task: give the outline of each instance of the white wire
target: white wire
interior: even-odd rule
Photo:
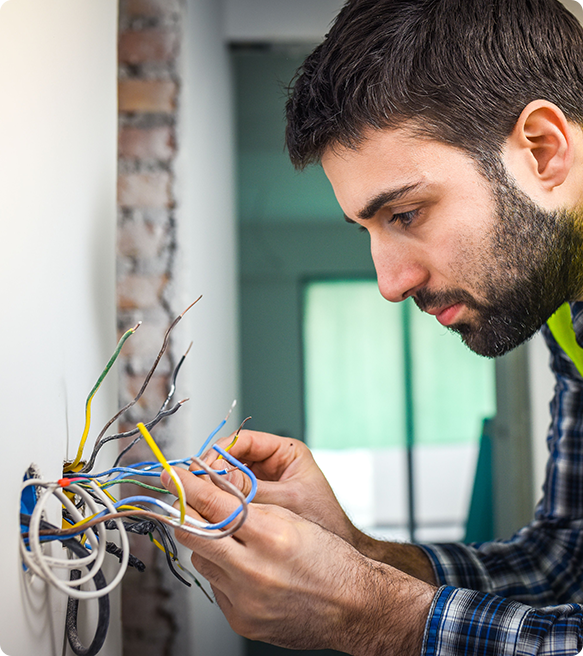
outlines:
[[[45,505],[52,494],[55,494],[60,487],[57,482],[49,485],[47,492],[36,504],[31,518],[29,530],[29,543],[32,555],[41,571],[43,579],[69,594],[75,587],[91,580],[99,569],[103,561],[105,552],[105,530],[99,531],[99,542],[96,549],[89,557],[93,556],[94,566],[85,576],[73,582],[60,579],[54,575],[52,569],[75,568],[76,560],[51,558],[46,556],[42,550],[42,544],[39,538],[40,523]],[[83,490],[81,495],[86,501],[87,493]],[[78,489],[71,489],[73,493],[78,494]],[[77,509],[75,515],[80,516]]]
[[[39,553],[44,564],[58,568],[74,568],[88,565],[96,561],[97,570],[103,561],[105,551],[103,547],[99,549],[100,545],[93,532],[87,535],[93,549],[91,553],[86,557],[73,561],[69,559],[53,558],[43,553],[39,545],[38,532],[44,509],[52,494],[58,497],[60,502],[64,503],[77,521],[84,519],[71,501],[60,490],[58,483],[42,481],[38,479],[28,479],[22,487],[34,486],[47,488],[46,492],[37,501],[29,524],[37,526],[36,532],[35,545],[39,548],[28,552],[21,541],[21,551],[25,564],[38,575],[44,579],[44,569],[39,563]],[[103,529],[99,534],[102,542],[105,538],[105,533]],[[97,511],[93,499],[89,499],[92,508]],[[34,530],[29,527],[29,534]],[[85,580],[91,580],[91,576]]]
[[[102,562],[106,544],[105,535],[105,528],[103,524],[98,524],[99,541],[93,536],[96,541],[95,555],[91,554],[95,563],[87,576],[75,581],[63,581],[54,575],[49,564],[56,568],[71,567],[78,567],[80,562],[85,562],[86,558],[66,561],[49,557],[43,553],[39,535],[41,516],[43,510],[49,498],[54,494],[62,501],[66,496],[61,491],[61,486],[57,483],[42,481],[38,479],[29,479],[24,486],[33,485],[47,488],[46,492],[37,502],[30,520],[29,535],[30,553],[26,548],[21,540],[21,551],[24,562],[30,569],[44,580],[71,597],[78,599],[91,599],[98,598],[107,594],[117,586],[125,574],[129,559],[129,542],[123,522],[119,518],[114,520],[119,530],[122,546],[122,557],[119,570],[113,580],[106,586],[99,590],[78,590],[77,586],[91,579],[100,568],[96,565]],[[115,508],[105,493],[99,488],[95,482],[91,481],[90,486],[111,513],[116,513]],[[88,492],[76,485],[70,485],[69,489],[75,494],[79,494],[87,503],[91,510],[97,510],[95,505]],[[72,513],[75,519],[82,516],[73,504],[66,504],[69,510],[73,507]],[[86,534],[90,537],[92,530]]]
[[[88,564],[94,560],[96,556],[92,553],[97,551],[100,544],[93,531],[86,532],[87,539],[91,546],[93,552],[85,558],[76,559],[73,563],[71,560],[64,561],[60,560],[67,563],[66,567],[74,568],[80,565],[84,565],[86,559]],[[81,522],[84,518],[72,501],[63,493],[62,489],[57,488],[54,492],[55,495],[69,511],[75,522]],[[89,507],[92,513],[100,512],[94,503],[93,498],[89,495],[81,495]],[[105,538],[105,531],[98,532],[100,541]],[[78,494],[78,490],[76,488],[73,493]],[[90,561],[92,554],[93,558]]]

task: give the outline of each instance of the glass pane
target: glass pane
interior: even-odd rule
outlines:
[[[417,523],[416,539],[420,541],[453,541],[463,539],[471,495],[483,419],[495,415],[495,376],[494,361],[475,355],[463,344],[460,337],[440,325],[435,319],[412,306],[410,312],[412,347],[415,438],[414,461],[415,512]]]
[[[317,449],[384,448],[404,444],[405,438],[401,310],[399,306],[387,303],[379,294],[376,283],[372,281],[328,281],[308,283],[305,294],[304,345],[306,417],[306,436],[308,445]]]
[[[449,444],[475,443],[479,440],[483,420],[495,415],[495,376],[494,361],[474,354],[463,344],[459,336],[444,328],[432,317],[412,307],[410,314],[411,318],[415,439],[416,446],[425,446]]]

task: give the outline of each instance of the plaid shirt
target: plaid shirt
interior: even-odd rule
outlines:
[[[436,576],[442,586],[436,594],[426,627],[422,655],[427,656],[489,656],[508,655],[573,656],[583,650],[583,379],[571,361],[560,348],[545,325],[542,331],[551,352],[551,367],[556,377],[555,395],[551,404],[552,421],[547,440],[550,454],[547,466],[543,497],[536,509],[534,521],[508,540],[468,545],[455,544],[421,545],[433,563]],[[571,304],[573,323],[578,342],[583,348],[583,301]]]

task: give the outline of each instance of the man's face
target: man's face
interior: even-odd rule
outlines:
[[[381,293],[387,300],[397,302],[411,296],[422,310],[434,315],[441,324],[460,333],[467,346],[481,355],[494,356],[505,353],[533,335],[562,302],[576,298],[583,289],[582,243],[573,216],[565,212],[549,212],[538,207],[508,179],[501,164],[488,181],[475,161],[464,152],[436,141],[413,136],[404,130],[384,130],[369,133],[367,140],[356,150],[339,147],[325,152],[322,164],[346,217],[367,229],[371,239],[371,250]]]

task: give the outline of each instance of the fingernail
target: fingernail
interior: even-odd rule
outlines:
[[[171,479],[168,473],[164,470],[161,474],[160,479],[164,487],[168,488],[168,485]]]

